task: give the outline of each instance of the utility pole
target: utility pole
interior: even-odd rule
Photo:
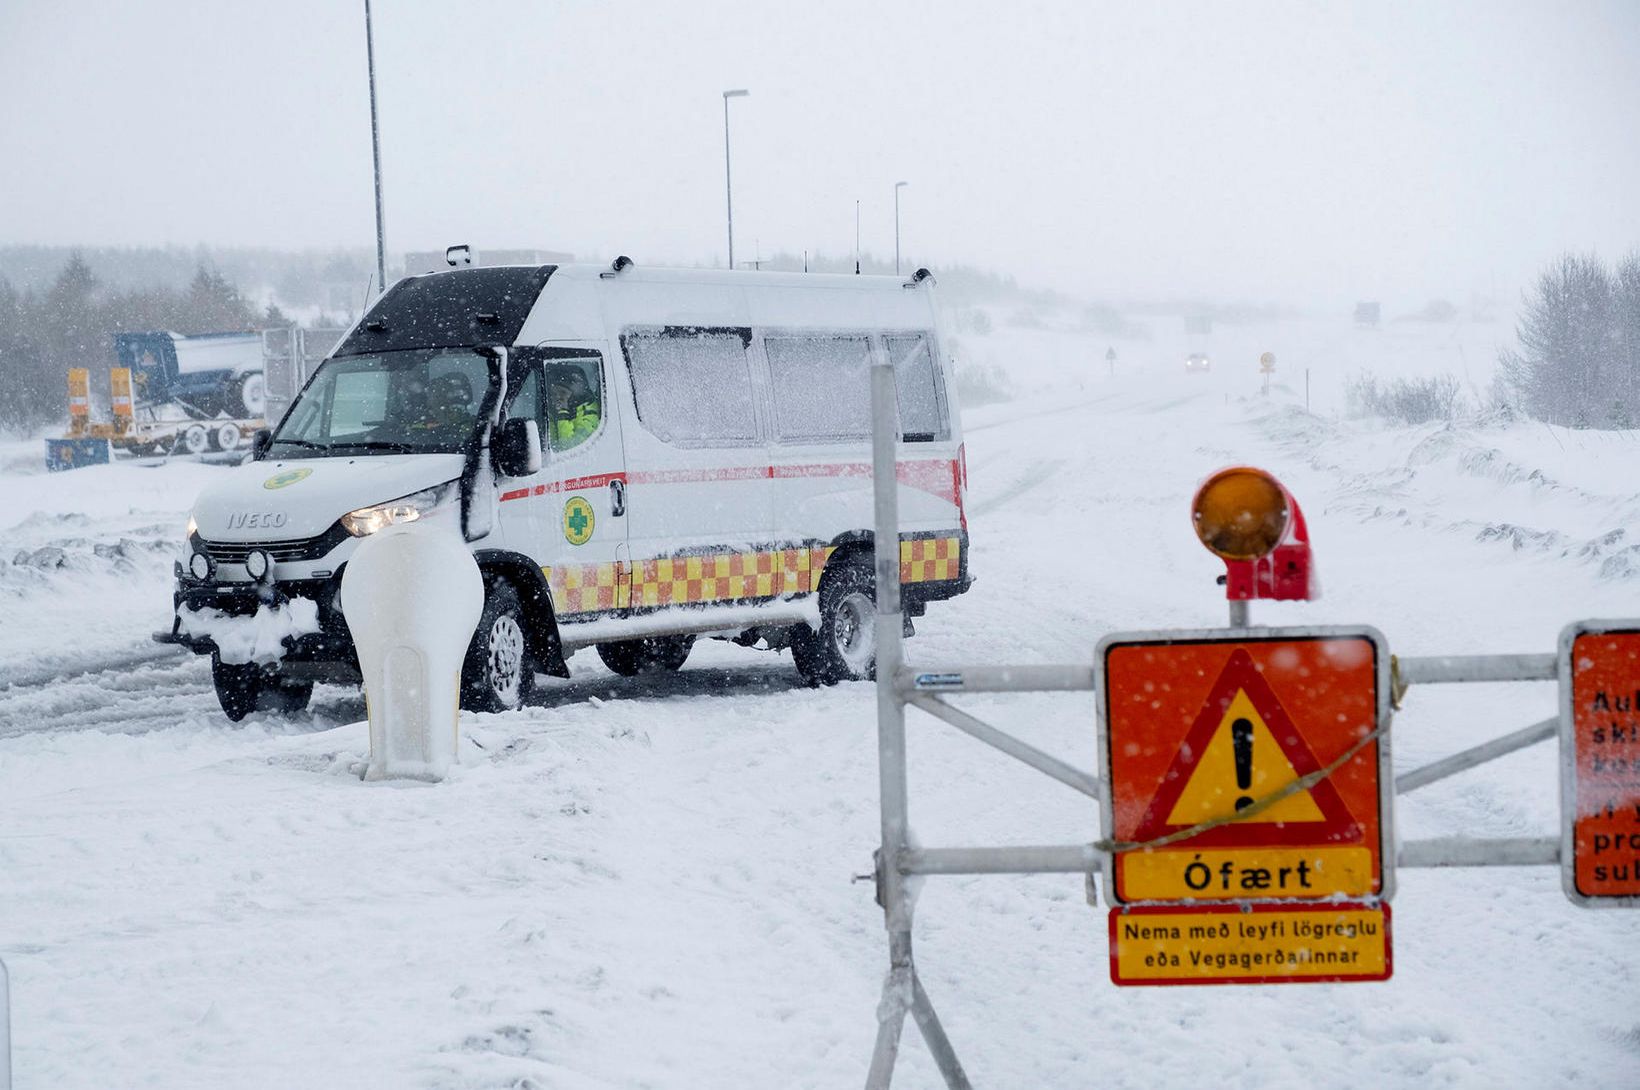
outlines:
[[[379,131],[373,49],[373,29],[370,0],[364,0],[367,31],[367,58],[374,171],[374,192],[377,244],[377,295],[385,291],[385,246],[381,164],[379,146]]]
[[[857,198],[856,203],[856,263],[855,274],[859,275],[861,271],[860,225],[860,202]]]
[[[728,250],[728,268],[734,269],[732,201],[732,184],[730,150],[729,104],[731,98],[749,96],[749,91],[744,89],[723,90],[725,146],[725,162]]]
[[[895,274],[900,276],[901,266],[900,225],[900,190],[910,184],[905,181],[897,181],[894,187],[895,231]]]

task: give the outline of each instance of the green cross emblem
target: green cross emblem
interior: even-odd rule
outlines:
[[[577,545],[584,544],[592,535],[595,521],[592,506],[582,497],[576,496],[570,498],[565,504],[563,521],[565,537],[572,544]]]

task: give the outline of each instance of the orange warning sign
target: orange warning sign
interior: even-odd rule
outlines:
[[[1115,636],[1100,645],[1101,740],[1110,797],[1106,801],[1106,830],[1117,841],[1143,846],[1115,853],[1106,879],[1115,902],[1234,901],[1385,897],[1387,747],[1372,734],[1386,716],[1379,673],[1387,658],[1379,634],[1370,630],[1308,629],[1249,638]]]
[[[1575,624],[1562,639],[1562,653],[1563,870],[1565,891],[1573,901],[1589,904],[1640,906],[1640,624],[1627,630]]]

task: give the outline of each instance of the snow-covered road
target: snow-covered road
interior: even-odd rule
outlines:
[[[11,968],[19,1087],[853,1087],[863,1081],[887,944],[866,882],[877,825],[873,693],[868,685],[799,689],[788,659],[710,643],[664,683],[614,678],[586,654],[525,713],[469,717],[463,767],[443,786],[359,783],[367,743],[358,695],[325,687],[308,716],[230,726],[217,710],[204,663],[147,644],[169,609],[168,553],[207,467],[112,468],[0,479],[0,954]],[[1327,595],[1318,603],[1255,606],[1256,622],[1372,623],[1401,654],[1552,650],[1559,627],[1576,617],[1640,615],[1640,491],[1626,472],[1640,439],[1515,425],[1387,430],[1303,414],[1301,391],[1244,399],[1245,380],[1169,373],[1035,381],[1026,396],[967,414],[975,590],[923,619],[907,650],[915,663],[1088,661],[1106,631],[1219,624],[1217,565],[1192,538],[1185,508],[1197,480],[1223,463],[1248,461],[1278,472],[1306,505]],[[1115,989],[1107,979],[1105,919],[1073,876],[930,879],[919,904],[918,963],[976,1086],[1640,1086],[1640,950],[1631,913],[1582,911],[1566,902],[1553,868],[1401,872],[1395,903],[1395,977],[1390,983],[1269,988]],[[912,712],[912,823],[924,844],[1060,843],[1097,836],[1097,809],[1079,796]],[[1545,744],[1401,799],[1400,835],[1550,836],[1558,821],[1555,750]],[[1553,713],[1552,685],[1414,690],[1395,724],[1395,764],[1404,770]],[[1087,695],[968,698],[966,706],[1082,767],[1093,768],[1094,708]],[[896,1086],[938,1084],[921,1042],[909,1033]]]

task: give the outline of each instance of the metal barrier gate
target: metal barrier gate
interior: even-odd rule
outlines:
[[[970,1084],[917,973],[912,944],[913,902],[905,886],[911,876],[1058,873],[1085,874],[1092,895],[1096,873],[1115,851],[1134,848],[1107,839],[1091,843],[1036,846],[912,847],[908,842],[905,707],[914,707],[1089,798],[1104,801],[1109,785],[1098,776],[1075,767],[953,706],[945,697],[954,693],[1094,691],[1098,677],[1095,665],[945,666],[912,669],[905,666],[901,615],[896,456],[896,393],[892,365],[885,360],[872,368],[878,738],[882,842],[875,855],[875,885],[888,932],[890,966],[877,1010],[878,1032],[866,1083],[868,1090],[884,1090],[890,1085],[907,1012],[913,1017],[948,1088],[967,1088]],[[1543,720],[1393,778],[1392,794],[1406,794],[1564,732],[1570,720],[1569,680],[1563,669],[1573,629],[1568,629],[1559,654],[1536,654],[1387,658],[1388,697],[1374,734],[1387,747],[1390,713],[1412,685],[1561,680],[1562,716]],[[1559,837],[1478,839],[1450,837],[1405,842],[1383,866],[1426,867],[1562,865],[1571,899],[1589,904],[1573,890],[1569,867],[1573,850],[1570,820],[1565,820]],[[1249,629],[1245,602],[1232,602],[1226,638],[1252,637],[1273,631]],[[1607,902],[1634,906],[1640,899],[1632,896]],[[1640,628],[1640,623],[1623,622],[1624,629]],[[1605,631],[1595,624],[1583,631]]]

